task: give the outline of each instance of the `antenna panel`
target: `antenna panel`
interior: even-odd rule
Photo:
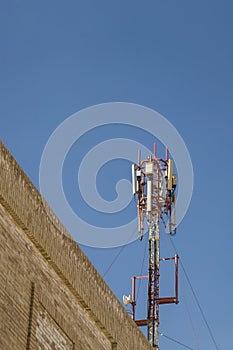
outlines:
[[[153,162],[148,162],[147,164],[146,162],[145,169],[145,173],[146,175],[150,175],[151,174],[152,175],[154,170],[154,166]]]
[[[151,180],[147,180],[147,212],[150,212],[152,209],[152,182]]]
[[[136,173],[136,164],[132,164],[132,188],[133,194],[134,196],[137,192],[137,188]]]
[[[167,173],[168,177],[168,190],[172,190],[172,177],[173,165],[173,161],[174,160],[170,159],[168,161],[168,175]]]

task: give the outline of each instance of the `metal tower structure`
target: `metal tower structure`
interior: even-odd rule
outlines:
[[[156,153],[156,144],[154,144],[154,154],[149,156],[147,160],[141,160],[140,150],[138,154],[138,164],[132,164],[132,176],[133,194],[137,197],[138,219],[138,225],[139,239],[142,239],[144,232],[144,222],[147,222],[149,237],[148,247],[149,249],[149,259],[148,276],[132,276],[132,295],[128,297],[124,296],[123,301],[125,305],[131,304],[132,308],[132,317],[139,326],[147,326],[148,339],[151,345],[157,350],[159,350],[159,304],[178,303],[178,256],[160,259],[160,224],[164,219],[165,214],[168,219],[168,225],[170,234],[175,234],[176,230],[176,197],[175,193],[176,185],[176,176],[173,172],[173,161],[169,157],[168,149],[166,147],[166,159],[157,158]],[[161,298],[159,293],[160,287],[160,260],[175,260],[175,297],[169,297]],[[136,299],[135,298],[136,280],[142,278],[148,278],[147,320],[135,320]]]

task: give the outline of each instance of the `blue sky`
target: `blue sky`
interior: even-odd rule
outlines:
[[[49,136],[61,122],[74,113],[84,108],[104,102],[123,101],[144,105],[159,112],[173,124],[182,136],[189,150],[193,163],[195,182],[193,197],[188,213],[179,228],[174,242],[200,301],[219,348],[229,349],[232,342],[233,310],[231,296],[233,292],[232,269],[232,190],[233,78],[232,14],[233,6],[231,1],[169,1],[127,1],[59,1],[9,0],[0,4],[1,70],[0,91],[1,139],[37,187],[39,183],[39,166],[42,153]],[[179,306],[162,306],[160,311],[161,323],[161,332],[194,348],[208,350],[214,347],[184,276],[181,270],[181,297]],[[130,276],[140,273],[145,245],[145,240],[127,245],[104,278],[119,298],[130,292]],[[102,275],[119,252],[119,248],[106,250],[82,247]],[[69,181],[69,169],[76,157],[74,146],[67,160],[64,179],[71,203],[76,203]],[[179,345],[161,337],[160,342],[161,349],[180,349]],[[195,339],[186,309],[186,302],[196,331],[198,341]],[[169,254],[167,239],[163,238],[164,255]],[[108,190],[102,196],[107,196],[114,183],[106,181]],[[164,276],[164,291],[171,287]],[[143,305],[143,286],[140,287],[140,300]],[[123,174],[127,166],[121,163]],[[146,263],[142,271],[146,274]],[[108,178],[111,171],[107,168]]]

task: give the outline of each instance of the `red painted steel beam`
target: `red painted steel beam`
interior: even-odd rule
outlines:
[[[137,325],[138,326],[147,326],[148,322],[147,320],[137,320],[135,321]]]
[[[167,304],[176,303],[176,298],[174,297],[166,297],[162,298],[159,298],[158,301],[159,304]]]

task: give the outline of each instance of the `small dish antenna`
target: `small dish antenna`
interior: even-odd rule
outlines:
[[[125,306],[126,304],[126,306],[130,304],[132,304],[132,299],[130,295],[129,296],[123,295],[123,302]]]

